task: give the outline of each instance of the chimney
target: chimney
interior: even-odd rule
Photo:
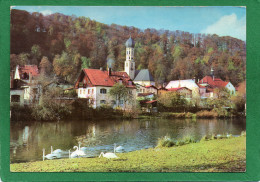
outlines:
[[[108,76],[111,76],[111,68],[108,68]]]

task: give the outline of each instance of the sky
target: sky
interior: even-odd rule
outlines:
[[[16,9],[25,10],[29,12],[39,12],[44,15],[48,15],[54,13],[61,13],[67,15],[72,15],[88,17],[93,20],[110,25],[112,23],[120,25],[133,26],[144,30],[144,29],[148,28],[163,29],[173,31],[177,30],[186,31],[192,33],[197,33],[216,34],[220,36],[230,36],[246,41],[246,7],[240,7],[224,6],[220,7],[171,7],[149,6],[76,6],[16,6],[11,9]]]

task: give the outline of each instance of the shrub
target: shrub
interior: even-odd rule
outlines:
[[[175,143],[169,136],[165,136],[163,137],[158,139],[157,143],[157,147],[171,147],[175,145]]]
[[[196,143],[196,141],[194,137],[189,135],[185,136],[184,136],[181,141],[182,141],[186,144],[192,143]]]
[[[196,116],[199,118],[214,118],[218,117],[218,113],[212,110],[212,111],[203,110],[198,112],[197,111]]]

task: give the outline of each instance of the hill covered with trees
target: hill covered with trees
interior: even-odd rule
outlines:
[[[115,62],[113,69],[116,71],[120,71],[124,70],[125,53],[125,41],[131,36],[135,42],[135,55],[136,69],[141,69],[148,68],[158,84],[172,80],[197,78],[195,79],[200,79],[209,74],[212,66],[214,68],[216,76],[224,80],[229,80],[236,86],[245,80],[246,74],[246,43],[238,39],[229,36],[221,37],[217,35],[194,34],[177,30],[164,30],[148,29],[142,30],[135,27],[130,27],[113,24],[109,25],[103,24],[85,17],[68,16],[57,13],[45,16],[39,13],[29,13],[25,11],[12,9],[11,12],[11,47],[10,68],[14,69],[16,65],[34,64],[38,65],[43,73],[47,75],[57,75],[73,83],[82,68],[106,68],[106,60],[111,57]]]

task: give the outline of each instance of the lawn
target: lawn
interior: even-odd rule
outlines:
[[[86,158],[66,159],[50,160],[34,162],[21,163],[11,164],[10,166],[11,172],[244,172],[246,169],[246,137],[244,136],[227,139],[218,139],[207,141],[202,141],[198,143],[193,143],[181,146],[168,148],[164,147],[147,149],[126,153],[118,153],[119,159],[94,158]]]

